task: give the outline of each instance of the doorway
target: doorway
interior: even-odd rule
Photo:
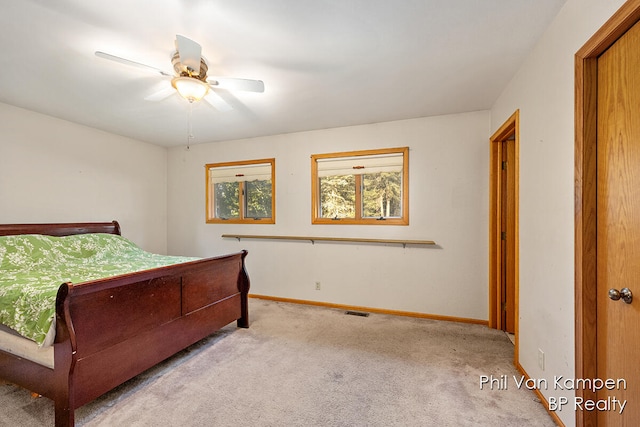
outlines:
[[[575,246],[576,378],[623,379],[626,387],[596,392],[576,389],[576,398],[598,400],[614,397],[621,400],[631,399],[621,415],[618,411],[576,411],[576,425],[640,425],[640,374],[635,363],[640,356],[640,338],[636,332],[640,328],[639,287],[634,289],[640,269],[637,265],[638,251],[636,242],[640,239],[640,202],[636,193],[640,180],[634,166],[640,161],[640,79],[637,72],[640,59],[640,0],[631,0],[624,4],[576,54],[575,157]],[[636,291],[635,299],[624,298],[623,286]],[[615,290],[623,296],[618,299]]]
[[[490,230],[489,303],[490,307],[489,326],[515,335],[515,363],[518,359],[518,251],[518,199],[519,151],[519,109],[490,137]]]

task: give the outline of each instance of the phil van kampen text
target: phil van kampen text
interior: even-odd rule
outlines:
[[[615,379],[585,378],[566,378],[562,376],[554,376],[552,381],[544,378],[536,379],[513,375],[510,377],[506,374],[497,376],[491,375],[481,375],[479,381],[480,390],[508,390],[511,382],[517,389],[540,390],[588,390],[594,393],[600,390],[627,390],[627,380],[620,378]],[[565,406],[571,409],[589,411],[615,411],[622,414],[627,404],[627,400],[622,400],[614,396],[607,396],[600,399],[587,399],[577,396],[570,398],[563,396],[557,397],[547,397],[550,411],[562,410]]]

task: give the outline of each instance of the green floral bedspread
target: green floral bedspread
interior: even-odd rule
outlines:
[[[64,237],[55,237],[40,235],[28,235],[0,236],[0,322],[39,344],[43,344],[54,319],[56,293],[61,284],[69,281],[75,284],[96,279],[109,277],[197,259],[193,258],[166,256],[145,252],[130,241],[118,235],[102,234],[83,234]]]

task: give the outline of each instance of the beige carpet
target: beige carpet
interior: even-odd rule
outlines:
[[[511,387],[507,390],[480,390],[480,375],[520,375],[512,366],[513,346],[505,334],[482,326],[373,314],[368,317],[346,315],[340,310],[250,299],[251,328],[244,330],[232,325],[76,411],[76,425],[95,426],[438,426],[555,426],[532,392]],[[0,426],[53,426],[53,403],[45,398],[34,399],[24,390],[7,384],[0,386]]]

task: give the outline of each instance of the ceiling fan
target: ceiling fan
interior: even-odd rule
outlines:
[[[216,88],[264,93],[264,83],[260,80],[255,80],[235,78],[211,77],[207,76],[208,66],[205,58],[201,56],[201,47],[198,43],[178,34],[175,41],[176,50],[172,56],[171,62],[173,66],[174,75],[163,70],[147,65],[100,51],[95,52],[96,56],[157,73],[165,77],[172,77],[171,86],[156,93],[149,95],[145,99],[151,101],[159,101],[171,95],[176,91],[191,103],[204,99],[217,109],[223,111],[227,111],[233,108],[226,101],[212,90]]]

